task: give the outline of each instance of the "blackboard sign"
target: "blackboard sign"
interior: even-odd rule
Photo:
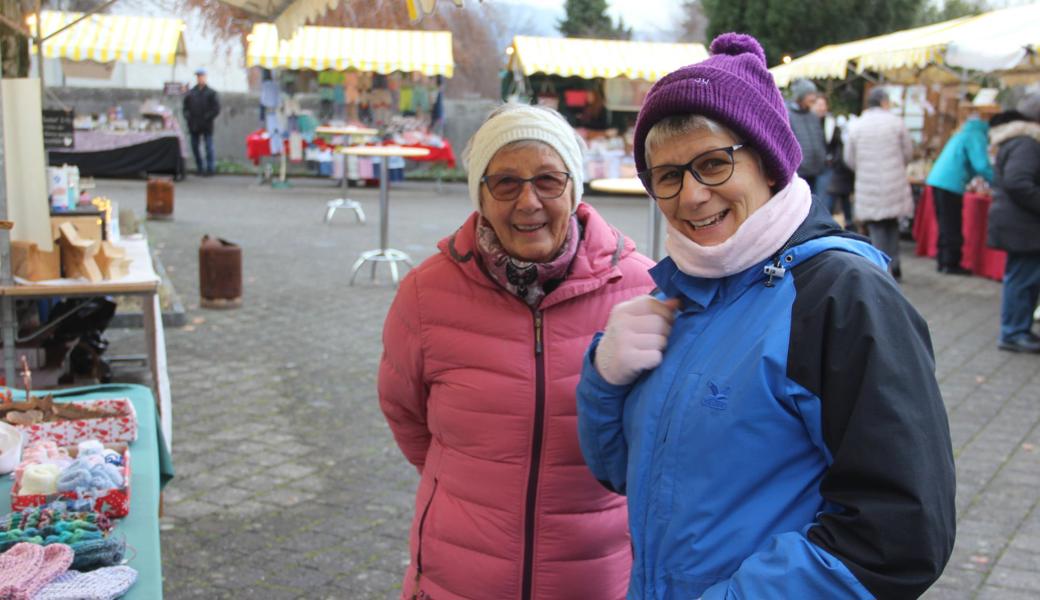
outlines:
[[[74,144],[73,123],[75,114],[73,110],[51,109],[43,109],[43,135],[45,148],[61,148],[70,147]]]
[[[187,84],[180,82],[164,82],[164,96],[170,97],[183,95],[187,92],[188,88]]]

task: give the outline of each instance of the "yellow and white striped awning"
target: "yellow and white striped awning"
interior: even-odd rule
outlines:
[[[394,71],[413,72],[451,77],[454,69],[451,32],[444,31],[392,30],[306,26],[298,28],[290,40],[279,40],[276,25],[258,22],[248,37],[246,65],[276,68],[322,70],[344,70],[349,68],[386,74]]]
[[[653,82],[680,67],[702,61],[708,57],[708,52],[701,43],[681,44],[590,39],[515,36],[509,51],[509,69],[519,66],[524,75],[539,73],[564,76],[577,76],[587,79],[625,77],[632,79],[642,79]]]
[[[845,77],[850,66],[857,72],[876,71],[891,80],[920,80],[921,71],[933,65],[945,65],[945,53],[951,44],[967,44],[989,49],[1000,47],[1029,47],[1036,49],[1040,42],[1040,2],[1003,9],[841,44],[828,45],[790,62],[769,69],[781,88],[797,77],[816,79]]]
[[[178,58],[186,57],[183,33],[185,25],[183,20],[175,18],[96,14],[88,17],[49,39],[49,35],[82,17],[82,13],[51,11],[42,11],[40,15],[41,33],[43,39],[43,55],[48,58],[63,58],[75,61],[90,60],[105,63],[114,61],[159,64],[174,64]],[[27,21],[30,31],[36,35],[36,18],[33,14]],[[36,52],[35,45],[31,43],[31,52]]]

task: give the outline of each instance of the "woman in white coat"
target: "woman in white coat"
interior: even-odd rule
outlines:
[[[868,94],[867,108],[851,127],[843,155],[846,163],[855,173],[855,213],[858,220],[864,223],[873,245],[891,257],[890,272],[898,281],[901,277],[899,255],[899,237],[898,218],[912,214],[913,204],[910,185],[906,175],[906,167],[912,156],[912,143],[903,121],[888,111],[889,100],[885,88],[877,87]]]

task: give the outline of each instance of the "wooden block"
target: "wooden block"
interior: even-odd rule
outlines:
[[[103,241],[95,260],[104,278],[108,280],[123,278],[128,275],[131,259],[126,258],[126,250],[107,241]]]
[[[60,248],[56,245],[51,252],[40,251],[35,242],[19,241],[11,241],[11,251],[12,271],[14,275],[30,281],[39,281],[61,278]]]
[[[91,240],[101,241],[103,238],[103,221],[98,215],[61,215],[50,217],[52,233],[52,239],[58,239],[60,226],[65,223],[72,223],[81,237]]]
[[[100,282],[103,277],[95,259],[100,247],[100,241],[82,238],[73,223],[65,222],[58,227],[61,234],[59,242],[61,249],[62,266],[65,277],[72,278],[84,277],[91,282]]]

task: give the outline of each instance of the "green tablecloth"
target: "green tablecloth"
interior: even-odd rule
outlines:
[[[128,396],[135,407],[138,421],[138,439],[130,445],[131,459],[131,490],[130,509],[127,517],[116,522],[115,535],[125,536],[127,547],[128,564],[140,573],[135,584],[124,598],[128,600],[157,600],[162,598],[162,568],[158,512],[159,508],[159,493],[163,485],[173,476],[172,461],[161,438],[154,397],[148,386],[113,384],[88,387],[50,391],[59,402]],[[0,481],[0,514],[10,513],[10,490],[14,480],[4,476]],[[15,390],[15,398],[25,393]]]

